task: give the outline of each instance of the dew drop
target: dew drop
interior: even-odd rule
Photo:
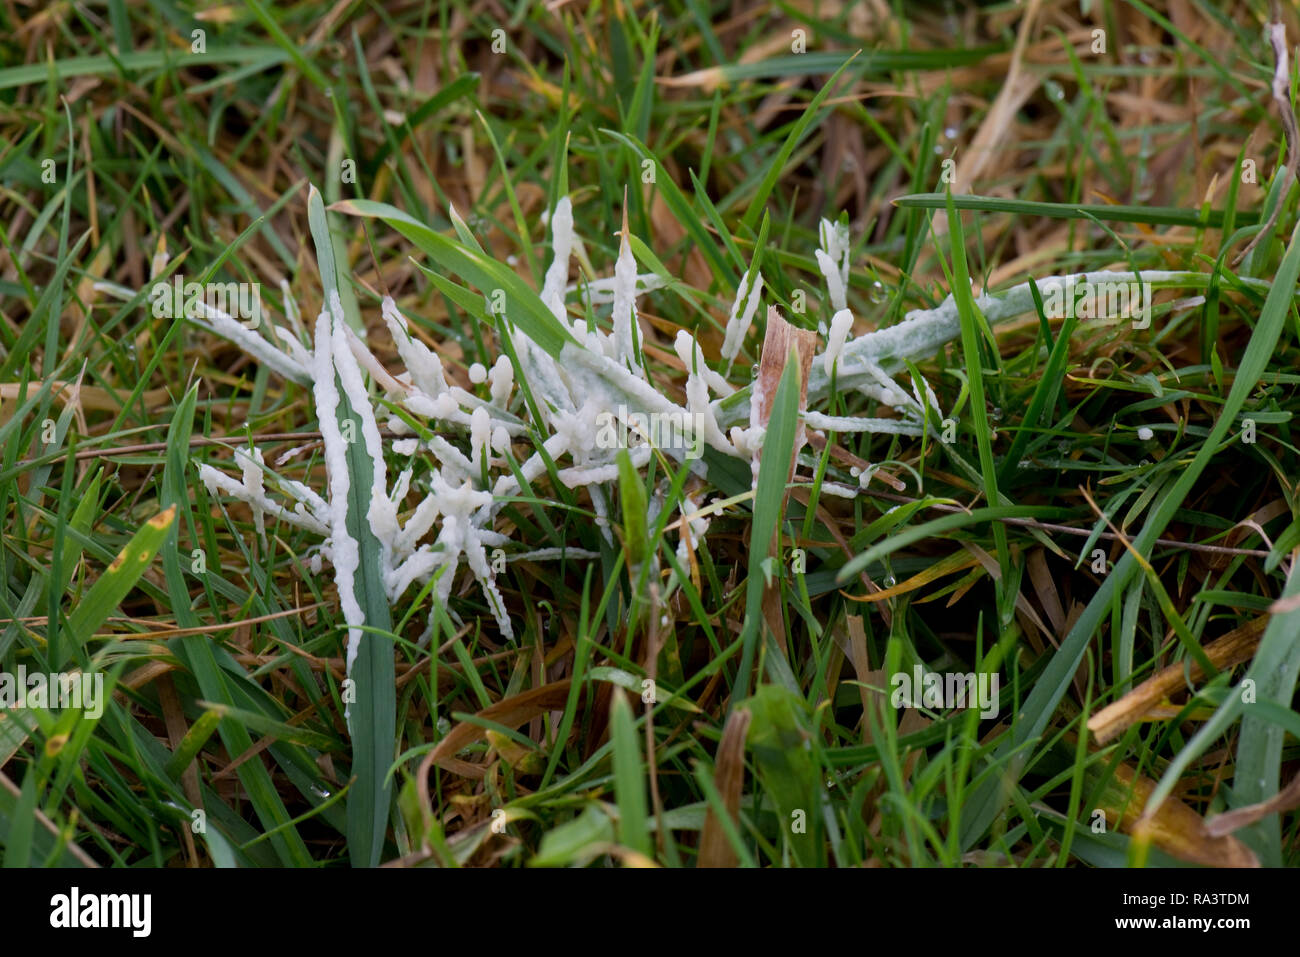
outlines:
[[[1049,80],[1044,83],[1044,88],[1050,99],[1059,103],[1065,99],[1065,94],[1064,90],[1060,84],[1053,80]]]
[[[955,126],[950,126],[944,129],[944,135],[946,138],[951,140],[957,138],[959,131]]]
[[[869,296],[871,301],[878,304],[884,301],[887,297],[887,292],[883,284],[878,280],[872,282],[870,289]]]

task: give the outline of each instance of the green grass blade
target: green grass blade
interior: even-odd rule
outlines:
[[[343,200],[330,208],[346,214],[382,219],[412,241],[440,267],[463,277],[486,295],[499,288],[505,292],[507,317],[553,357],[557,357],[565,344],[574,341],[570,332],[541,301],[537,293],[512,270],[486,255],[469,250],[392,206],[368,200]]]
[[[1165,529],[1236,424],[1237,416],[1248,396],[1254,392],[1270,360],[1291,309],[1291,300],[1300,272],[1300,225],[1292,236],[1217,421],[1190,464],[1181,473],[1171,489],[1159,502],[1132,543],[1138,554],[1149,555],[1154,542]],[[1042,734],[1103,619],[1109,615],[1114,596],[1125,589],[1139,567],[1132,554],[1127,552],[1106,578],[1056,652],[1021,708],[1020,718],[1009,741],[996,752],[1003,756]],[[992,777],[976,788],[968,804],[968,816],[964,822],[963,849],[968,849],[989,828],[998,812],[1002,781]],[[1171,782],[1168,771],[1165,780]]]
[[[647,804],[643,763],[631,709],[624,692],[616,690],[613,695],[611,707],[611,732],[613,743],[614,787],[620,817],[618,829],[621,843],[647,857],[653,854],[647,823]]]
[[[173,505],[152,518],[141,527],[77,605],[68,620],[68,632],[76,647],[83,648],[93,633],[112,613],[135,585],[161,548],[175,519],[176,509]],[[52,661],[52,670],[59,670],[67,660],[67,655],[60,655],[60,661]]]
[[[772,543],[780,521],[799,415],[799,364],[797,356],[792,349],[778,386],[764,440],[755,494],[748,564],[745,620],[742,633],[742,654],[737,682],[733,692],[733,702],[749,694],[752,667],[757,643],[763,633],[762,602],[767,579],[764,569],[770,558]]]
[[[383,582],[381,548],[369,520],[375,465],[361,440],[347,443],[346,458],[350,479],[346,522],[348,534],[358,543],[360,558],[353,586],[368,629],[362,634],[351,677],[356,698],[348,710],[353,742],[353,773],[357,780],[347,802],[348,846],[353,866],[376,867],[381,859],[393,795],[388,773],[396,748],[396,682],[393,644],[383,636],[392,632],[391,613]],[[309,195],[309,221],[316,248],[327,302],[335,288],[330,238],[323,203],[314,186]],[[337,414],[340,425],[353,418],[357,436],[362,431],[344,391],[340,387]]]
[[[965,195],[952,195],[951,202],[956,209],[995,213],[1008,213],[1029,217],[1112,221],[1158,225],[1203,227],[1218,228],[1224,224],[1225,212],[1221,210],[1202,211],[1193,209],[1128,205],[1055,203]],[[947,209],[949,193],[920,193],[902,196],[894,200],[894,204],[902,208]],[[1235,216],[1239,224],[1250,224],[1259,218],[1252,213],[1238,211]]]

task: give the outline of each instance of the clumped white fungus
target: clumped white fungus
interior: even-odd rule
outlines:
[[[721,351],[722,358],[729,363],[734,360],[738,353],[759,306],[764,281],[761,272],[754,271],[755,280],[751,289],[748,274],[743,277],[734,300],[724,332],[724,341]]]
[[[551,462],[562,485],[589,490],[596,527],[611,544],[610,517],[619,515],[610,491],[619,478],[618,445],[599,438],[614,418],[627,434],[630,418],[657,415],[698,424],[708,451],[750,462],[755,480],[767,423],[759,420],[758,382],[738,388],[711,364],[693,334],[680,329],[672,345],[686,372],[682,406],[649,381],[642,358],[636,299],[667,282],[667,277],[637,274],[628,234],[622,234],[613,276],[569,285],[569,259],[578,243],[570,198],[562,197],[549,215],[552,256],[538,298],[574,336],[555,358],[512,324],[516,363],[502,352],[489,367],[476,362],[468,368],[473,385],[487,383],[490,401],[449,383],[440,356],[416,336],[392,297],[383,297],[379,308],[404,369],[390,372],[348,327],[337,292],[331,292],[310,338],[283,284],[289,329],[272,327],[268,337],[205,305],[202,322],[287,379],[310,385],[322,439],[327,486],[319,492],[267,469],[261,449],[236,451],[237,478],[204,464],[198,475],[210,493],[250,505],[259,536],[270,517],[323,537],[304,557],[315,573],[326,559],[332,565],[348,630],[346,660],[351,672],[365,620],[356,596],[361,551],[348,526],[353,476],[349,466],[349,442],[359,443],[369,464],[369,510],[364,519],[380,544],[383,588],[395,605],[409,588],[435,580],[434,598],[446,609],[461,565],[468,566],[504,639],[513,639],[513,626],[496,578],[507,561],[597,558],[599,553],[574,548],[521,550],[494,527],[498,513],[522,485],[546,481]],[[930,383],[913,378],[906,362],[925,359],[961,332],[952,295],[934,309],[913,311],[894,326],[852,337],[853,317],[846,304],[850,241],[848,226],[822,220],[816,257],[833,310],[825,347],[809,372],[807,429],[840,433],[871,431],[920,436],[941,413]],[[716,507],[696,504],[708,472],[701,460],[684,457],[695,475],[678,508],[678,558],[683,568],[702,542]],[[742,276],[725,326],[718,366],[729,371],[759,308],[764,278],[755,270]],[[996,296],[979,295],[977,305],[990,323],[1035,311],[1027,282]],[[897,418],[827,415],[832,377],[839,394],[856,393],[893,409]],[[1186,281],[1191,274],[1096,272],[1050,282]],[[870,466],[824,484],[826,493],[849,498],[866,488],[876,467]],[[644,469],[658,450],[639,444],[627,450],[634,468]],[[570,323],[566,302],[577,291],[586,298],[587,317]],[[400,461],[400,472],[390,486],[385,453]],[[95,285],[129,300],[136,293],[108,283]],[[513,395],[517,374],[533,401]],[[304,449],[300,446],[276,458],[277,469]],[[664,488],[654,489],[653,511],[663,508]],[[416,432],[390,406],[423,426]],[[344,398],[350,413],[348,424],[339,420]],[[1137,438],[1149,441],[1154,431],[1143,425]],[[284,496],[287,506],[269,493],[268,484]],[[682,449],[663,449],[683,462]],[[390,438],[379,431],[381,413]]]

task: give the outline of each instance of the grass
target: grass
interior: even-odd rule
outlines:
[[[454,0],[319,8],[263,2],[211,11],[114,3],[0,18],[0,671],[102,673],[103,714],[30,702],[0,709],[0,857],[7,866],[1088,866],[1300,864],[1296,809],[1275,810],[1225,836],[1205,827],[1217,815],[1270,800],[1300,772],[1295,696],[1300,644],[1300,457],[1291,420],[1300,407],[1300,254],[1294,184],[1284,182],[1270,47],[1247,5],[1095,3],[1081,20],[1076,5],[989,4],[952,19],[923,5],[828,5],[818,18],[782,5],[487,5]],[[325,450],[313,392],[192,321],[155,314],[147,287],[178,274],[188,281],[261,283],[263,310],[280,329],[312,328],[331,288],[386,370],[403,368],[378,306],[390,294],[453,384],[486,401],[469,368],[509,356],[517,388],[503,473],[518,479],[492,526],[508,538],[496,576],[515,635],[505,641],[485,595],[462,565],[442,603],[440,578],[387,600],[369,515],[371,459],[350,445],[348,527],[359,543],[360,658],[349,677],[343,648],[351,627],[318,535],[251,508],[202,484],[200,464],[238,476],[234,451],[261,448],[274,475],[325,490]],[[958,334],[894,376],[900,391],[931,384],[938,407],[926,435],[829,431],[790,461],[801,395],[794,362],[783,364],[756,482],[746,462],[709,451],[699,473],[659,455],[591,488],[562,480],[573,458],[546,452],[545,383],[530,373],[530,345],[561,359],[573,334],[539,296],[550,254],[549,212],[569,196],[579,237],[570,282],[612,276],[624,223],[639,270],[663,284],[637,299],[639,345],[656,391],[679,403],[687,380],[672,343],[684,329],[747,402],[767,332],[762,308],[734,364],[717,358],[741,277],[764,275],[763,299],[802,330],[828,325],[833,314],[817,264],[818,219],[846,217],[852,239],[847,296],[857,336],[954,297]],[[1150,324],[1049,313],[1045,280],[1100,269],[1181,272],[1157,286]],[[896,676],[998,673],[997,712],[895,700]],[[991,324],[982,294],[1036,279],[1034,313]],[[838,386],[817,412],[896,419],[880,397]],[[424,488],[435,461],[388,452],[386,470]],[[609,331],[610,308],[573,293],[566,317]],[[429,439],[430,424],[374,390],[376,409]],[[1172,666],[1183,677],[1152,701],[1142,685]],[[1276,205],[1274,234],[1232,265]],[[466,428],[436,430],[468,458]]]

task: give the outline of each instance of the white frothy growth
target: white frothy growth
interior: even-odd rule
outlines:
[[[571,199],[566,196],[560,198],[550,219],[553,257],[545,275],[541,296],[542,300],[560,320],[564,321],[563,297],[568,276],[570,255],[575,241],[574,224]],[[555,305],[555,299],[559,302],[558,312]]]
[[[692,335],[685,330],[679,330],[674,340],[674,349],[689,374],[702,376],[707,383],[710,391],[722,396],[730,395],[735,391],[734,387],[721,375],[710,368],[705,361],[702,350]]]
[[[804,423],[808,428],[820,431],[833,431],[838,433],[855,432],[870,432],[907,435],[921,435],[921,427],[904,420],[861,417],[833,416],[818,412],[810,411],[803,414]]]
[[[489,456],[489,448],[491,436],[491,422],[488,410],[484,407],[478,407],[471,415],[471,437],[470,441],[471,453],[471,467],[477,476]]]
[[[850,240],[848,225],[833,223],[829,220],[821,219],[819,226],[820,249],[816,251],[816,259],[827,284],[828,294],[833,310],[839,311],[847,308],[846,295],[848,283]]]
[[[620,245],[620,253],[615,266],[614,300],[612,313],[615,353],[616,358],[640,375],[644,375],[637,357],[637,325],[635,301],[636,295],[636,266],[627,236],[623,234]]]
[[[330,550],[342,611],[349,627],[346,651],[346,672],[350,675],[358,650],[365,618],[355,594],[355,577],[359,564],[359,545],[347,530],[347,508],[350,489],[350,474],[348,470],[346,448],[340,429],[338,418],[339,395],[335,381],[335,375],[332,321],[330,313],[327,309],[317,318],[315,342],[313,391],[322,435],[329,493]],[[350,716],[345,706],[345,718]]]
[[[448,393],[443,393],[436,398],[432,404],[432,414],[438,418],[448,419],[453,417],[458,410],[458,406],[454,398]]]
[[[360,420],[362,437],[367,455],[371,461],[371,496],[366,518],[380,545],[385,565],[391,564],[390,552],[397,533],[396,508],[387,493],[386,469],[382,444],[374,411],[358,364],[349,345],[341,300],[336,290],[331,290],[329,302],[333,318],[333,342],[335,367],[352,411]]]
[[[612,303],[615,298],[615,291],[619,281],[614,277],[601,277],[586,282],[571,284],[565,288],[565,293],[581,292],[584,303],[591,306],[600,306]],[[639,296],[665,287],[670,280],[655,273],[638,273],[635,277],[635,295]]]
[[[440,565],[452,566],[440,578],[436,587],[444,608],[449,598],[454,576],[455,565],[463,554],[480,586],[506,641],[513,640],[513,630],[485,550],[486,545],[498,546],[506,542],[505,536],[478,527],[475,513],[482,514],[494,503],[492,493],[475,489],[468,481],[457,488],[450,487],[438,472],[432,476],[432,495],[444,517],[436,544],[441,547],[441,552],[436,548],[432,551],[434,565],[429,574]]]
[[[170,259],[167,247],[165,236],[160,235],[155,248],[155,252],[151,260],[150,277],[151,281],[156,279],[165,269]]]
[[[601,552],[586,549],[566,546],[544,548],[517,553],[508,556],[507,561],[511,562],[526,561],[544,561],[562,559],[597,559],[601,557]]]
[[[288,349],[291,359],[305,369],[309,369],[311,365],[311,355],[294,334],[275,325],[267,317],[265,320],[275,334]]]
[[[201,463],[199,467],[200,478],[210,494],[214,495],[219,491],[287,522],[317,534],[329,534],[329,526],[318,517],[305,512],[301,504],[296,507],[294,511],[288,511],[279,504],[265,496],[253,498],[244,483],[237,481],[214,467]]]
[[[300,341],[309,341],[300,317],[300,311],[291,293],[290,285],[286,279],[281,278],[279,282],[285,314],[292,328]],[[307,361],[303,363],[304,367],[310,369],[312,364],[309,355]]]
[[[684,494],[681,508],[682,524],[676,554],[678,564],[685,568],[690,568],[690,551],[701,548],[711,520],[705,517],[691,517],[700,511],[699,506],[689,494]]]
[[[822,365],[827,375],[831,374],[832,368],[839,358],[852,327],[853,319],[852,314],[845,308],[840,308],[832,318],[826,346],[822,356]]]
[[[358,362],[387,393],[398,395],[406,395],[410,388],[408,384],[393,377],[379,362],[353,330],[344,324],[343,330],[346,341],[353,358]]]
[[[384,296],[381,305],[381,311],[396,345],[400,356],[409,371],[412,383],[428,396],[438,397],[448,389],[440,358],[418,340],[409,335],[406,321],[390,297]]]
[[[514,381],[513,367],[507,355],[500,355],[488,375],[490,383],[490,392],[492,404],[503,410],[508,408]]]
[[[691,335],[684,330],[679,330],[674,343],[675,351],[689,372],[686,389],[687,397],[687,410],[693,417],[690,421],[703,424],[703,439],[712,446],[726,449],[727,440],[718,423],[709,398],[710,389],[718,379],[725,389],[730,390],[729,386],[721,376],[709,369],[704,360],[702,351]]]
[[[285,378],[305,384],[312,380],[308,370],[292,358],[279,350],[261,336],[227,314],[208,305],[199,299],[196,304],[214,332],[233,342]]]
[[[724,333],[724,341],[721,351],[722,358],[728,362],[733,361],[738,353],[758,308],[764,281],[761,272],[755,271],[753,289],[749,288],[748,273],[743,277],[731,309]]]
[[[265,498],[263,479],[264,458],[260,449],[254,449],[252,457],[242,449],[236,449],[235,454],[236,463],[240,465],[244,487],[248,494],[247,500],[252,506],[255,527],[260,539],[265,542],[265,509],[259,502]]]
[[[259,336],[226,315],[204,308],[212,328],[282,375],[311,384],[323,439],[327,489],[320,495],[301,482],[275,477],[290,509],[268,497],[262,452],[237,452],[238,478],[202,464],[198,474],[209,490],[249,504],[259,531],[268,515],[324,537],[305,556],[314,570],[331,561],[347,630],[347,668],[351,672],[365,623],[357,592],[361,546],[348,532],[348,504],[355,480],[339,414],[346,394],[372,471],[367,522],[381,544],[380,572],[390,602],[397,603],[408,586],[436,579],[435,593],[446,608],[461,562],[469,566],[505,639],[514,637],[496,577],[509,539],[492,528],[499,509],[525,485],[547,481],[550,466],[569,460],[557,473],[559,485],[587,488],[600,533],[611,543],[610,516],[619,512],[608,485],[618,480],[617,450],[596,441],[598,415],[656,414],[681,423],[690,415],[712,448],[751,461],[755,477],[765,431],[758,418],[763,399],[757,383],[737,389],[707,365],[698,342],[685,330],[672,343],[687,372],[685,409],[672,401],[638,364],[636,296],[666,281],[663,277],[636,275],[630,235],[623,235],[614,275],[586,287],[614,304],[614,335],[568,320],[565,307],[570,256],[580,249],[567,196],[550,215],[553,257],[540,294],[543,304],[577,335],[555,358],[515,328],[518,373],[536,402],[520,403],[518,415],[509,412],[517,368],[504,356],[469,371],[473,384],[489,383],[490,401],[448,383],[440,356],[416,339],[392,299],[384,297],[381,310],[406,370],[392,375],[345,326],[341,302],[334,292],[309,337],[302,329],[285,284],[286,312],[295,334],[274,327]],[[922,434],[924,408],[938,406],[929,383],[906,374],[906,360],[921,360],[958,335],[961,327],[952,296],[934,310],[915,310],[899,325],[852,338],[852,317],[843,303],[848,277],[849,230],[823,221],[818,259],[837,309],[828,326],[826,350],[809,375],[809,408],[826,402],[833,370],[839,390],[855,390],[897,408],[899,419],[839,417],[809,410],[804,425],[828,431]],[[389,492],[371,384],[434,432],[428,440],[409,437],[393,443],[394,453],[408,457],[426,448],[437,469],[424,460],[403,470]],[[756,272],[743,278],[730,312],[721,355],[728,367],[738,354],[759,306],[764,279]],[[1034,310],[1028,283],[994,296],[980,295],[979,306],[991,324]],[[685,567],[709,526],[692,499],[685,497],[678,554]],[[1098,272],[1073,279],[1194,285],[1204,278],[1198,274]],[[854,474],[857,485],[824,483],[827,494],[853,495],[870,481],[874,466]],[[542,549],[512,558],[599,557],[590,551]],[[643,469],[655,453],[646,445],[629,450],[634,467]],[[128,299],[138,294],[106,282],[94,287]],[[410,436],[413,430],[396,417],[386,419],[394,434]],[[651,521],[663,502],[662,487],[651,490]],[[695,478],[708,478],[702,461],[689,460]],[[515,437],[522,465],[507,464]],[[402,523],[398,511],[410,497],[415,505]],[[1148,442],[1155,430],[1141,425],[1137,438]]]

